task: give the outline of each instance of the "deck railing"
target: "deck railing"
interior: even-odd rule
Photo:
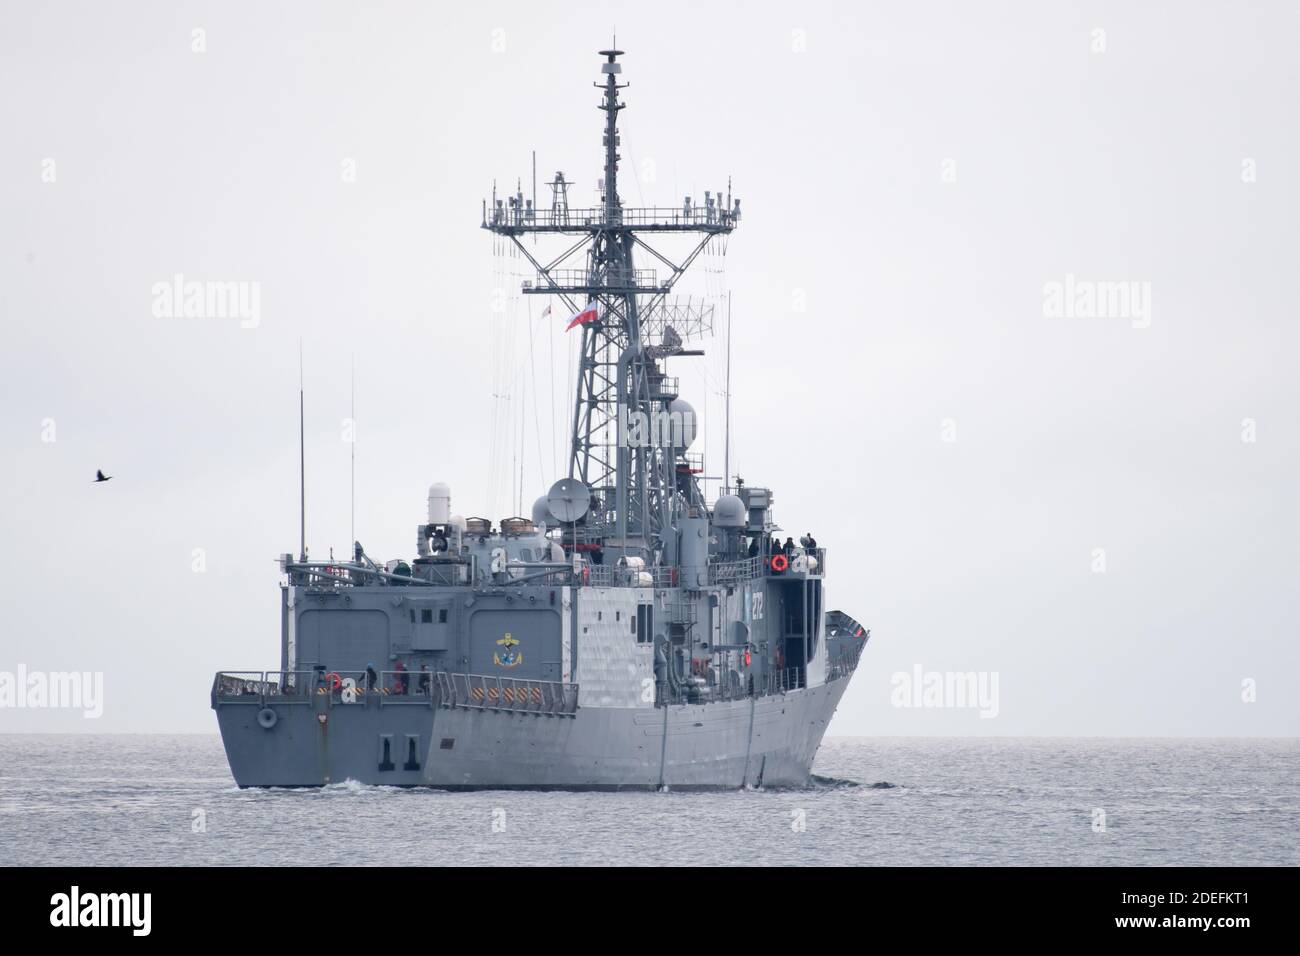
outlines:
[[[849,648],[845,648],[837,659],[831,661],[828,666],[826,677],[828,683],[850,675],[855,671],[865,644],[858,644]]]
[[[380,707],[399,705],[458,707],[560,716],[574,716],[578,707],[578,684],[444,672],[387,670],[375,672],[374,679],[369,679],[366,671],[305,671],[287,672],[233,671],[216,673],[212,690],[213,705],[311,704],[318,701],[324,707],[365,706],[372,700]]]
[[[638,570],[606,564],[588,564],[580,571],[575,573],[574,583],[600,587],[641,587],[668,588],[677,586],[678,580],[677,567],[653,566]],[[648,574],[648,579],[640,577]]]
[[[421,567],[411,576],[395,575],[347,566],[287,565],[293,583],[311,587],[337,589],[385,582],[423,587],[504,584],[561,585],[611,587],[651,587],[665,589],[679,586],[682,576],[677,566],[652,566],[634,570],[610,564],[594,564],[589,559],[590,551],[583,551],[589,558],[578,567],[570,565],[548,567],[544,565],[511,564],[507,575],[499,580],[477,565],[474,560],[436,563]],[[824,549],[796,549],[774,566],[772,557],[763,555],[709,563],[708,582],[711,586],[727,586],[765,576],[785,577],[824,576],[826,557]]]
[[[734,561],[714,563],[710,567],[710,574],[709,583],[716,586],[721,585],[727,585],[757,578],[762,575],[764,568],[764,559],[760,557],[751,557]]]
[[[710,565],[710,585],[727,585],[768,575],[777,577],[798,576],[819,576],[825,574],[825,549],[808,550],[797,548],[788,557],[782,552],[776,553],[786,559],[784,569],[778,570],[780,562],[774,566],[772,556],[759,555],[728,562],[721,562]]]
[[[765,688],[766,695],[786,693],[806,686],[806,671],[801,666],[771,671],[766,675]]]
[[[506,711],[554,716],[573,716],[578,708],[578,684],[444,672],[436,674],[437,688],[437,704],[443,707]]]
[[[363,704],[369,699],[376,699],[381,704],[413,703],[432,706],[433,676],[432,672],[402,671],[376,671],[373,679],[368,678],[366,671],[311,670],[286,672],[229,671],[216,673],[212,690],[213,701],[225,704],[256,704],[264,707],[267,703],[309,704],[321,698],[327,706]]]
[[[264,705],[269,701],[283,703],[310,703],[312,699],[314,673],[310,671],[271,672],[259,671],[217,672],[212,689],[212,698],[227,703]]]
[[[619,207],[611,220],[605,207],[541,209],[503,205],[487,209],[483,225],[488,228],[536,228],[569,229],[603,227],[609,225],[635,226],[644,229],[684,229],[712,231],[731,231],[740,221],[739,206],[727,207],[720,203],[674,207]]]

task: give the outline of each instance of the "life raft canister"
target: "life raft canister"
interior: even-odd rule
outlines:
[[[771,561],[771,567],[774,572],[779,573],[783,572],[789,568],[790,563],[788,558],[783,554],[778,553],[772,556]]]

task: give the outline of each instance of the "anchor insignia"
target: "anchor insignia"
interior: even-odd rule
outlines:
[[[514,668],[523,662],[523,653],[514,649],[521,643],[512,637],[511,633],[507,632],[504,637],[496,642],[504,649],[500,653],[494,652],[493,657],[494,663],[503,668]]]

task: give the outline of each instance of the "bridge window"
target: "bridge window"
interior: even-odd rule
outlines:
[[[426,608],[421,610],[421,623],[432,623],[432,609]]]

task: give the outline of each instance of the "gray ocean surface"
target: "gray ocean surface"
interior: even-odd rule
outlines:
[[[341,784],[315,790],[241,791],[233,785],[217,735],[0,735],[0,864],[7,865],[596,865],[1053,865],[1300,865],[1300,739],[827,738],[813,768],[822,780],[809,789],[688,793],[450,792]]]

